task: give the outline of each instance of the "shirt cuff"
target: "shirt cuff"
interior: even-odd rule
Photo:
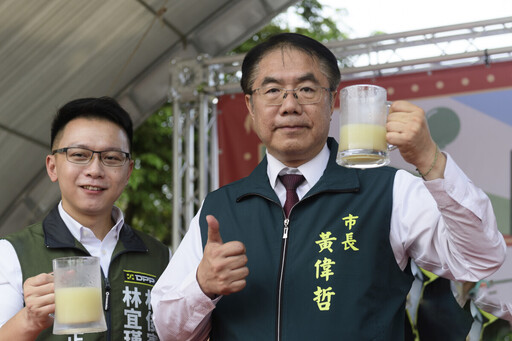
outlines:
[[[221,296],[217,297],[213,300],[208,297],[201,289],[196,277],[196,273],[192,272],[186,277],[181,286],[180,291],[186,295],[186,297],[190,297],[191,302],[195,302],[195,312],[202,314],[207,314],[212,311],[215,307],[217,302],[220,300]]]
[[[487,201],[486,195],[480,190],[473,186],[472,182],[466,175],[457,165],[451,156],[447,153],[443,152],[447,159],[446,165],[444,173],[444,178],[427,181],[423,181],[426,187],[436,200],[439,208],[441,209],[452,205],[454,201],[473,212],[481,220],[485,213],[485,205],[480,205],[480,200],[475,200],[475,197],[469,194],[470,192],[477,197]]]

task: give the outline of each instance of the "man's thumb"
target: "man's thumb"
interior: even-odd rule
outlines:
[[[217,219],[213,216],[209,214],[206,218],[208,225],[208,239],[207,243],[217,243],[222,244],[223,242],[220,234],[219,227],[219,223]]]

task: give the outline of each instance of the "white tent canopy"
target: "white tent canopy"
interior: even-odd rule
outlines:
[[[175,145],[184,145],[185,150],[175,150],[176,164],[181,170],[173,172],[176,220],[173,224],[173,234],[177,243],[198,202],[213,185],[206,180],[207,166],[188,164],[184,156],[190,155],[197,146],[187,143],[185,136],[198,127],[204,130],[211,126],[207,120],[194,127],[186,113],[180,113],[180,101],[193,98],[196,87],[170,84],[171,73],[179,71],[180,64],[189,67],[201,84],[215,76],[238,69],[243,55],[223,57],[225,53],[242,42],[295,2],[290,0],[52,0],[42,1],[20,0],[2,0],[0,5],[0,153],[2,160],[0,170],[0,237],[41,219],[60,198],[58,186],[49,181],[43,160],[49,151],[50,122],[57,108],[72,99],[80,97],[109,95],[117,98],[130,113],[136,127],[167,100],[170,89],[180,92],[174,100],[176,127],[185,124],[175,135]],[[382,76],[512,60],[510,41],[512,22],[511,17],[477,22],[327,43],[339,59],[348,60],[351,66],[341,69],[343,80]],[[239,83],[207,86],[204,93],[195,99],[198,112],[208,113],[208,96],[239,91]],[[216,159],[206,151],[206,141],[200,141],[201,162]],[[192,177],[199,177],[199,189],[193,187]],[[425,54],[425,47],[434,47],[431,54]],[[410,49],[423,51],[419,54],[409,54]],[[486,38],[500,43],[490,45]]]
[[[241,43],[296,1],[288,0],[94,0],[83,1],[55,0],[42,1],[20,0],[5,0],[0,2],[0,149],[2,157],[0,169],[0,237],[42,218],[59,198],[58,186],[49,182],[43,161],[49,150],[50,122],[57,108],[71,99],[80,97],[109,95],[117,98],[130,113],[136,127],[166,101],[169,87],[169,61],[174,58],[202,55],[219,56]]]

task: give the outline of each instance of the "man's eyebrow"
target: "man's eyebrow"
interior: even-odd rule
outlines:
[[[94,149],[89,147],[88,145],[79,143],[73,143],[66,147],[69,148],[79,148],[91,150],[95,150]],[[99,150],[102,151],[123,151],[123,149],[119,147],[111,146],[113,147],[106,147],[105,149]]]
[[[315,77],[313,73],[308,73],[298,78],[298,81],[301,82],[307,81],[311,81],[317,84],[319,83],[318,79]]]
[[[299,83],[307,81],[310,81],[316,84],[320,84],[317,78],[315,77],[313,73],[306,73],[298,78],[297,80]],[[269,84],[274,83],[280,84],[281,82],[277,79],[273,77],[265,77],[262,82],[260,86],[261,87],[263,87]]]
[[[260,86],[263,87],[268,84],[273,83],[279,83],[279,82],[276,78],[272,77],[265,77],[262,82]]]
[[[72,143],[68,145],[67,148],[81,148],[90,149],[86,144],[78,143]]]

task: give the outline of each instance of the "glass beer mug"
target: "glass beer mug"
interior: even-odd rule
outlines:
[[[53,259],[53,263],[55,296],[55,319],[53,329],[53,334],[68,334],[101,332],[107,330],[105,318],[103,311],[102,298],[100,265],[98,257],[65,257]]]
[[[340,133],[339,148],[337,156],[337,163],[343,166],[351,168],[373,168],[387,165],[390,162],[389,153],[394,147],[386,143],[386,122],[389,109],[391,102],[387,102],[387,94],[384,88],[374,85],[361,84],[346,87],[341,90],[340,95]]]

